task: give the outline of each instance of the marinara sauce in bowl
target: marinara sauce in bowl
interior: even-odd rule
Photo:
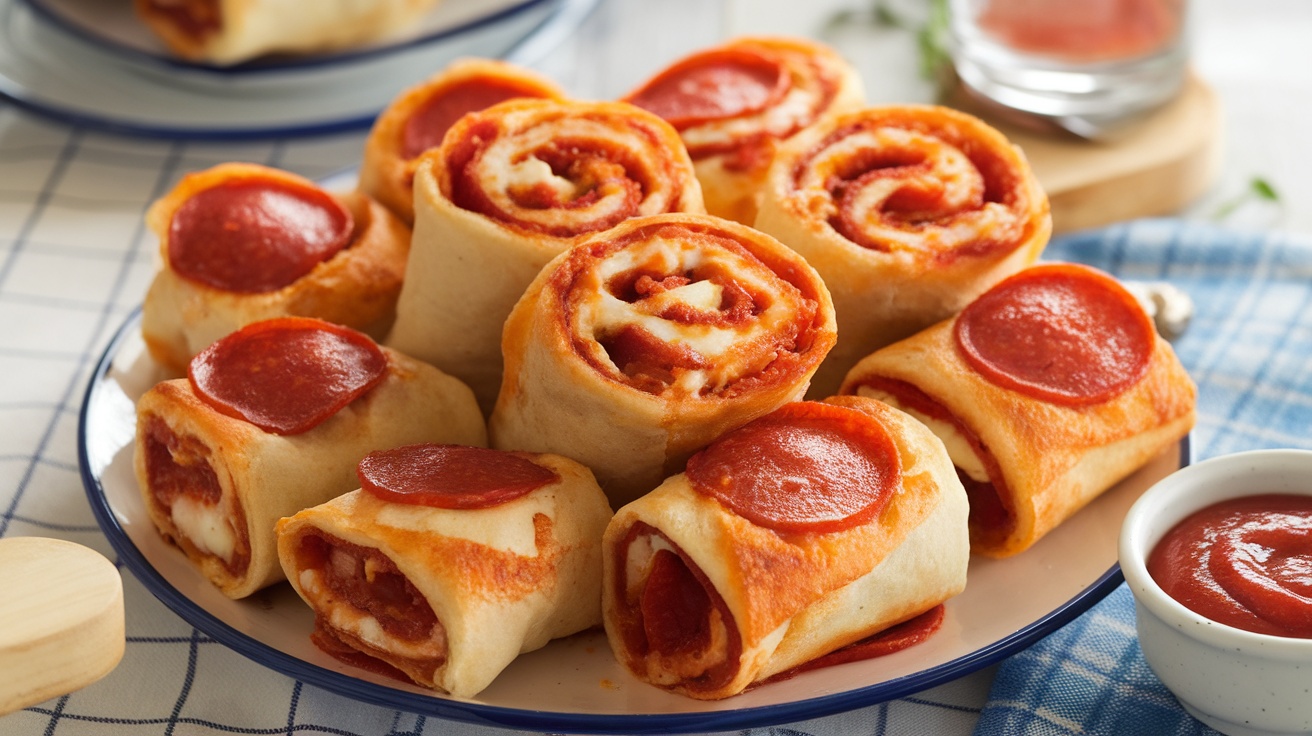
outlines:
[[[1148,490],[1127,513],[1119,543],[1120,566],[1135,599],[1137,633],[1147,664],[1190,713],[1210,727],[1230,735],[1309,733],[1312,729],[1312,450],[1279,449],[1243,452],[1209,459],[1173,473]]]

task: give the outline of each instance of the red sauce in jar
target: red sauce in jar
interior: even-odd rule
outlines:
[[[1213,621],[1256,633],[1299,638],[1312,638],[1312,496],[1285,494],[1262,494],[1223,501],[1193,513],[1170,530],[1151,552],[1147,561],[1148,572],[1169,596],[1193,611]]]
[[[1168,46],[1180,34],[1184,5],[1183,0],[1081,0],[1077,2],[1053,2],[1049,0],[989,0],[976,19],[980,27],[1011,48],[1075,62],[1110,61],[1150,55]]]

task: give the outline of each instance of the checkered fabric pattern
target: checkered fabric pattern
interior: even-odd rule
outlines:
[[[1077,261],[1100,267],[1127,279],[1166,280],[1190,294],[1197,312],[1175,350],[1199,386],[1198,424],[1191,438],[1194,461],[1251,449],[1272,448],[1312,448],[1312,239],[1266,234],[1229,232],[1198,224],[1186,225],[1173,221],[1142,221],[1057,240],[1045,253],[1045,259]],[[1187,714],[1146,664],[1136,638],[1132,595],[1124,584],[1080,618],[999,666],[990,696],[974,731],[979,736],[1027,734],[1049,736],[1083,734],[1117,736],[1215,733]]]

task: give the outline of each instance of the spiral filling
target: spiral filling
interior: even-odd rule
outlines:
[[[683,178],[657,132],[647,128],[644,121],[602,113],[580,114],[509,113],[499,122],[491,116],[464,128],[463,139],[448,147],[447,166],[452,175],[448,195],[456,205],[522,230],[565,238],[607,229],[630,217],[678,211]]]
[[[774,272],[739,243],[724,235],[677,228],[661,228],[600,247],[576,274],[568,300],[571,306],[570,323],[579,351],[602,372],[644,391],[660,394],[672,391],[690,395],[725,392],[744,380],[766,372],[808,348],[807,328],[815,321],[819,303]]]
[[[1013,246],[1024,236],[1025,221],[1017,201],[1015,177],[1005,176],[1005,163],[994,158],[983,146],[934,132],[896,127],[879,120],[834,131],[800,162],[793,176],[799,199],[814,218],[826,223],[843,237],[863,247],[886,252],[915,251],[985,253]]]

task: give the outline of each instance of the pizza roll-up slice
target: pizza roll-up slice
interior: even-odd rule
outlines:
[[[306,2],[299,0],[134,0],[135,15],[175,54],[187,60],[223,66],[233,65],[273,53],[322,53],[363,46],[395,37],[403,33],[438,4],[438,0],[341,0]]]
[[[674,214],[632,219],[564,253],[542,270],[508,318],[504,335],[505,377],[488,427],[494,448],[560,453],[589,465],[616,507],[654,488],[666,477],[682,468],[687,458],[718,435],[804,395],[810,377],[835,340],[831,305],[823,282],[798,255],[770,237],[736,223],[707,215]]]
[[[550,79],[530,69],[494,59],[469,58],[456,60],[441,71],[397,96],[377,118],[366,141],[359,177],[359,188],[386,206],[407,224],[414,221],[413,182],[417,162],[421,154],[440,145],[445,134],[463,114],[484,109],[502,101],[521,97],[563,99],[565,92]]]
[[[415,226],[407,277],[398,302],[398,318],[386,344],[433,364],[470,384],[486,412],[494,403],[502,371],[501,334],[505,319],[525,289],[549,260],[588,236],[634,217],[668,212],[703,212],[699,186],[676,132],[658,117],[627,104],[519,99],[464,116],[448,132],[440,148],[423,155],[415,175]]]
[[[925,639],[943,619],[940,604],[964,589],[969,558],[966,496],[941,442],[916,420],[880,402],[854,397],[834,397],[823,402],[794,402],[727,434],[690,459],[686,470],[617,512],[604,537],[603,614],[607,635],[618,660],[642,681],[700,699],[717,699],[841,651],[838,661],[887,653],[878,636],[893,626],[916,618],[917,633],[899,632],[897,640],[908,645]]]
[[[459,381],[419,361],[379,346],[361,333],[315,319],[281,318],[254,323],[214,343],[192,362],[188,378],[161,382],[138,400],[134,466],[148,515],[163,536],[175,542],[200,571],[228,596],[240,599],[282,578],[275,546],[274,523],[280,518],[357,488],[355,464],[370,451],[418,442],[440,442],[486,445],[486,430],[471,391]]]
[[[1184,436],[1195,422],[1196,388],[1167,342],[1155,333],[1153,324],[1136,299],[1109,275],[1086,266],[1056,263],[1033,266],[997,284],[954,318],[871,354],[855,366],[842,386],[842,393],[876,397],[918,416],[942,438],[970,496],[972,545],[976,552],[1001,557],[1025,550],[1083,506]]]
[[[391,325],[409,251],[410,229],[372,199],[359,193],[333,194],[294,174],[254,164],[227,163],[185,176],[174,189],[151,206],[145,221],[159,238],[161,265],[147,292],[142,309],[142,335],[154,359],[179,374],[186,371],[189,360],[215,340],[248,323],[283,316],[315,317],[357,329],[381,340]]]
[[[830,119],[803,132],[782,147],[769,174],[755,226],[795,248],[818,270],[833,294],[839,329],[839,342],[816,376],[813,395],[833,395],[847,370],[868,353],[951,316],[997,281],[1036,261],[1052,231],[1048,201],[1020,150],[995,129],[976,118],[947,108],[930,106],[876,107]]]
[[[678,60],[623,99],[659,115],[677,128],[693,160],[709,213],[751,225],[755,219],[757,193],[763,184],[777,144],[824,117],[861,106],[865,96],[857,72],[831,48],[807,39],[782,37],[742,37]]]
[[[601,537],[612,511],[588,469],[561,456],[502,452],[472,447],[420,444],[369,454],[358,465],[362,488],[278,522],[278,552],[290,583],[315,612],[315,644],[349,663],[363,655],[388,664],[421,686],[439,689],[459,697],[471,697],[487,687],[519,654],[540,648],[550,641],[600,624]]]

